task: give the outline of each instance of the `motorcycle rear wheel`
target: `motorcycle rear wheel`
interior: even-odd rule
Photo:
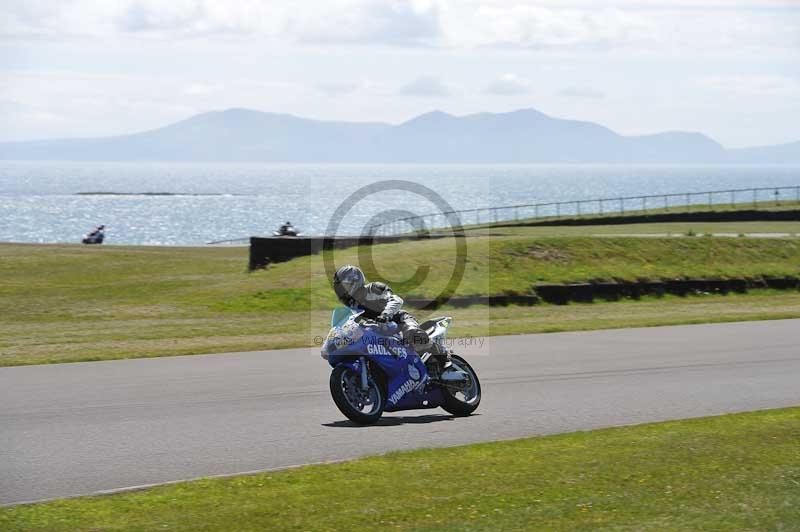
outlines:
[[[443,388],[444,403],[441,407],[446,411],[456,417],[463,417],[471,415],[479,406],[481,399],[481,387],[477,374],[471,366],[461,357],[456,355],[452,355],[451,359],[454,366],[463,371],[469,376],[470,380],[467,391],[457,391],[447,388]]]
[[[376,423],[382,416],[385,405],[385,393],[382,387],[372,379],[372,375],[368,379],[369,388],[366,392],[361,389],[360,382],[361,376],[345,366],[338,366],[332,370],[330,378],[330,391],[335,404],[346,417],[355,423],[362,425],[368,425]]]

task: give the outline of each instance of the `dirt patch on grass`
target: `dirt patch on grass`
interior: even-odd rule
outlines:
[[[535,259],[550,262],[560,263],[563,264],[569,262],[569,258],[567,254],[561,250],[553,248],[550,248],[534,244],[528,247],[526,255]]]

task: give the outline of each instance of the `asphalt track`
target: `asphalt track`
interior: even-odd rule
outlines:
[[[331,401],[327,387],[329,368],[314,349],[307,349],[21,367],[0,368],[0,505],[207,476],[229,474],[356,457],[400,449],[440,446],[785,406],[800,405],[800,319],[760,322],[497,337],[457,349],[469,359],[482,379],[484,398],[477,414],[469,418],[453,419],[440,409],[389,414],[379,426],[360,428],[347,423]]]

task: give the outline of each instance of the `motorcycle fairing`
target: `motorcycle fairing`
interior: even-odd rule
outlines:
[[[438,387],[426,390],[429,377],[427,369],[417,353],[409,346],[405,345],[393,336],[380,334],[373,328],[367,326],[357,341],[340,346],[333,351],[329,350],[328,361],[331,366],[346,365],[355,372],[361,373],[360,357],[364,356],[372,364],[381,368],[387,377],[386,404],[385,411],[389,412],[412,409],[433,408],[441,406],[444,400],[442,392]],[[386,332],[391,333],[397,327],[390,327]]]

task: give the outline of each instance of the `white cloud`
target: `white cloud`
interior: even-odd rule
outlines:
[[[738,75],[734,76],[707,76],[698,80],[697,85],[706,91],[710,90],[718,92],[751,96],[774,97],[797,97],[800,93],[800,77],[777,76],[771,75]]]
[[[602,91],[596,89],[585,87],[568,87],[558,91],[556,95],[568,98],[590,100],[604,99],[607,95]]]
[[[386,88],[368,79],[362,79],[359,81],[352,81],[344,80],[330,81],[314,83],[313,86],[316,90],[330,97],[338,97],[350,95],[357,93],[370,93],[385,92]]]
[[[484,93],[489,94],[505,96],[528,94],[533,92],[531,84],[527,81],[512,73],[508,73],[497,79],[485,86]]]
[[[208,96],[219,92],[223,88],[222,84],[217,83],[213,84],[205,83],[193,83],[188,85],[183,89],[183,93],[190,96]]]
[[[204,3],[199,2],[174,1],[157,3],[145,0],[134,0],[125,7],[123,12],[114,18],[113,22],[120,31],[127,32],[178,31],[186,33],[206,31],[210,29],[221,29],[225,27],[224,20],[211,17]]]
[[[226,2],[219,0],[173,0],[169,2],[158,0],[65,0],[61,2],[33,2],[10,0],[0,5],[0,31],[4,36],[61,38],[79,36],[105,37],[130,35],[163,39],[187,38],[217,34],[244,37],[259,37],[275,42],[317,44],[385,44],[403,46],[415,46],[433,44],[440,35],[438,8],[434,3],[403,0],[334,0],[295,2],[288,0],[245,0],[237,2]]]
[[[0,7],[0,32],[3,36],[61,38],[79,36],[124,38],[128,36],[173,39],[223,34],[232,38],[258,38],[272,43],[317,45],[328,44],[353,45],[375,44],[453,48],[496,47],[583,50],[682,48],[700,50],[749,47],[795,49],[800,45],[800,3],[783,0],[740,1],[736,0],[671,1],[661,0],[617,0],[613,2],[537,0],[308,0],[243,0],[229,3],[221,0],[60,0],[5,0]]]
[[[203,109],[190,104],[181,93],[182,83],[176,80],[162,80],[155,84],[151,79],[121,76],[76,74],[58,71],[35,73],[14,72],[14,83],[0,87],[0,99],[14,104],[0,106],[0,119],[5,124],[0,137],[5,140],[41,138],[92,136],[133,132],[154,127],[189,116]]]
[[[380,2],[371,1],[348,4],[341,9],[324,10],[324,15],[314,11],[306,13],[302,16],[289,18],[288,32],[293,35],[297,41],[312,44],[368,44],[372,43],[413,46],[434,44],[440,36],[439,17],[438,9],[434,6],[415,6],[413,2],[392,0]]]
[[[49,128],[63,126],[67,121],[66,117],[58,114],[44,107],[29,104],[15,100],[8,100],[0,99],[0,116],[3,117],[6,128],[13,127],[16,129],[22,129],[23,136],[26,129],[36,130],[42,128]]]
[[[351,82],[324,82],[315,84],[315,88],[324,94],[333,97],[351,94],[358,90],[360,84]]]
[[[445,97],[450,96],[454,91],[439,78],[432,76],[421,76],[400,88],[399,93],[405,95],[423,97]]]
[[[458,21],[448,20],[444,27],[446,38],[451,45],[471,47],[480,46],[498,46],[546,49],[551,48],[599,47],[617,46],[645,40],[650,34],[646,17],[616,9],[605,9],[598,7],[591,9],[582,9],[545,6],[530,2],[514,2],[508,3],[482,2],[465,9],[466,5],[461,6]]]
[[[798,74],[800,70],[800,0],[339,0],[170,0],[2,0],[0,10],[0,99],[25,105],[0,105],[1,139],[124,133],[162,125],[206,110],[245,107],[326,119],[399,122],[436,106],[457,114],[510,110],[521,105],[527,90],[536,92],[536,105],[550,115],[598,121],[624,132],[693,129],[707,132],[727,144],[741,145],[796,140],[800,109]]]

